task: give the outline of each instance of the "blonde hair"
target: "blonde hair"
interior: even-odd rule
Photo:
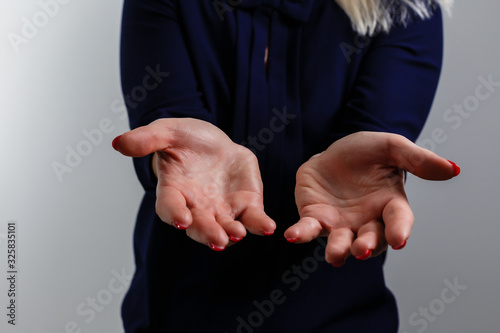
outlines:
[[[336,0],[340,7],[346,12],[350,19],[354,30],[362,35],[372,35],[378,32],[388,32],[394,24],[407,22],[411,13],[414,13],[423,19],[431,17],[433,8],[439,5],[443,7],[449,14],[454,0]]]

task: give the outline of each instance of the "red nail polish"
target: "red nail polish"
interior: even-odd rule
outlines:
[[[406,239],[403,243],[397,246],[393,247],[394,250],[399,250],[405,247],[407,243]]]
[[[211,249],[218,252],[222,251],[226,248],[224,247],[219,247],[211,243],[209,244],[208,244]]]
[[[269,232],[265,231],[263,231],[263,234],[267,236],[273,235],[274,233],[274,231]]]
[[[123,135],[120,135],[116,137],[112,142],[112,147],[116,150],[117,150],[117,146],[116,146],[118,141],[121,137]]]
[[[453,167],[454,173],[454,177],[458,176],[460,174],[461,170],[459,166],[455,163],[449,160],[448,161]]]
[[[188,227],[181,225],[177,222],[173,222],[174,227],[180,230],[184,230],[188,229]]]
[[[298,241],[298,238],[286,238],[287,241],[291,243],[294,243]]]
[[[357,258],[355,259],[361,260],[365,260],[369,258],[372,254],[372,250],[370,249],[368,249],[363,255],[355,257]]]
[[[241,241],[243,238],[241,237],[234,237],[230,235],[229,236],[230,240],[236,243],[237,242]]]
[[[341,267],[346,263],[344,262],[340,263],[332,263],[331,265],[336,268],[340,268]]]

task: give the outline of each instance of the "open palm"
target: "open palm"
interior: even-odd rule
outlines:
[[[335,266],[341,266],[349,255],[353,255],[359,259],[365,259],[384,252],[388,244],[397,249],[404,247],[409,236],[414,219],[404,191],[404,169],[426,180],[445,180],[456,176],[459,171],[457,166],[429,151],[417,146],[402,136],[386,133],[360,132],[348,136],[334,143],[323,153],[313,157],[298,170],[295,197],[301,220],[285,232],[285,237],[292,242],[308,242],[319,236],[329,236],[326,251],[326,260]]]
[[[276,227],[275,222],[264,213],[263,200],[263,187],[257,160],[254,154],[246,148],[233,142],[225,133],[208,122],[189,118],[168,119],[156,120],[147,126],[141,127],[124,134],[115,143],[116,149],[126,156],[141,157],[154,152],[153,167],[158,178],[156,212],[163,221],[185,231],[189,237],[218,251],[223,250],[226,246],[239,241],[246,235],[246,230],[259,235],[268,235],[273,233]]]

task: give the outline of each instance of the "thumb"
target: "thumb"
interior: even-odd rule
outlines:
[[[179,128],[177,119],[160,119],[155,121],[148,125],[136,128],[117,137],[113,140],[112,145],[114,149],[126,156],[133,157],[142,157],[161,150],[169,148],[176,144]]]
[[[433,152],[424,148],[418,146],[409,140],[399,135],[392,146],[391,153],[392,161],[394,165],[423,179],[430,180],[447,180],[457,176],[460,174],[460,168],[454,163],[439,156]]]

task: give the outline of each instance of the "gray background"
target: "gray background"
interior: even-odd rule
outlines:
[[[24,17],[31,21],[42,10],[38,0],[0,0],[0,117],[1,173],[0,202],[0,309],[7,305],[6,258],[6,229],[8,221],[18,221],[18,303],[17,324],[15,329],[6,323],[5,309],[0,312],[0,332],[120,332],[119,307],[124,294],[124,286],[115,279],[117,273],[127,275],[133,273],[132,242],[133,224],[142,193],[130,161],[113,151],[110,145],[111,139],[127,130],[127,122],[118,106],[121,102],[118,69],[118,54],[121,1],[73,0],[60,6],[38,31],[15,51],[8,39],[9,33],[21,34]],[[444,114],[456,104],[473,101],[480,76],[500,83],[500,47],[498,42],[500,2],[493,0],[457,1],[452,19],[446,18],[446,53],[442,79],[432,113],[418,143],[459,164],[462,168],[461,176],[448,182],[432,183],[409,177],[407,190],[416,218],[412,236],[405,251],[390,251],[385,269],[388,284],[398,298],[402,333],[425,332],[499,332],[498,315],[500,305],[498,239],[500,232],[497,220],[500,208],[498,192],[500,161],[498,147],[500,142],[498,106],[500,102],[500,86],[458,123],[446,121]],[[53,169],[53,162],[65,163],[67,148],[75,149],[86,139],[82,131],[95,129],[106,118],[112,130],[97,141],[77,165],[58,179]],[[441,294],[451,298],[445,280],[466,286],[449,304],[443,303]],[[93,298],[102,303],[92,315],[88,304]],[[433,140],[432,131],[442,131],[441,140]],[[430,307],[428,320],[418,312]]]

